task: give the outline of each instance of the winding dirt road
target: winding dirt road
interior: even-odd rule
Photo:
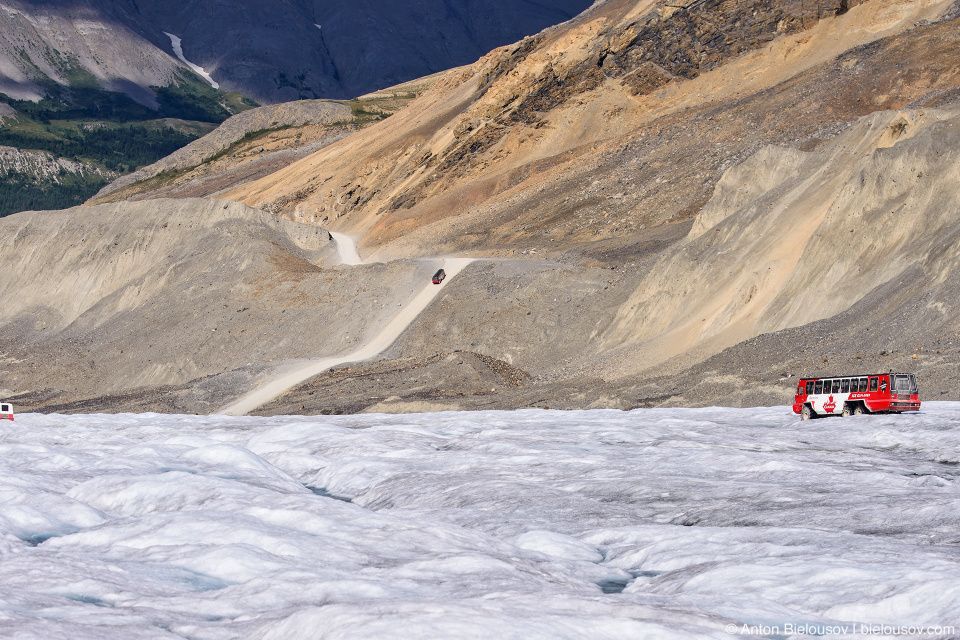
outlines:
[[[447,258],[442,262],[447,277],[441,284],[435,285],[428,281],[423,289],[403,305],[401,309],[378,334],[356,351],[346,355],[319,359],[310,361],[293,371],[287,373],[250,392],[231,404],[219,409],[216,414],[239,416],[246,414],[311,377],[340,364],[363,361],[375,357],[389,347],[458,273],[472,262],[473,258]],[[344,234],[332,232],[342,263],[349,265],[363,264],[352,238]]]

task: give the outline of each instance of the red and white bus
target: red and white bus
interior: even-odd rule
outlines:
[[[799,382],[793,410],[804,420],[829,415],[860,415],[866,413],[896,413],[919,410],[921,406],[915,375],[907,373],[874,374],[812,378],[802,378]]]

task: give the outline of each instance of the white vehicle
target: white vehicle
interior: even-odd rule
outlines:
[[[14,420],[14,416],[13,411],[12,404],[8,403],[0,403],[0,420],[5,419]]]

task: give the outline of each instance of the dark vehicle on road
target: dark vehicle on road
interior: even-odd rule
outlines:
[[[446,276],[445,270],[441,268],[433,275],[432,280],[432,284],[439,284],[443,281]]]

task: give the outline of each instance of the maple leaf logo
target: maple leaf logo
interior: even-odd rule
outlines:
[[[823,404],[823,409],[828,412],[833,412],[836,407],[836,403],[833,395],[830,395],[827,402]]]

